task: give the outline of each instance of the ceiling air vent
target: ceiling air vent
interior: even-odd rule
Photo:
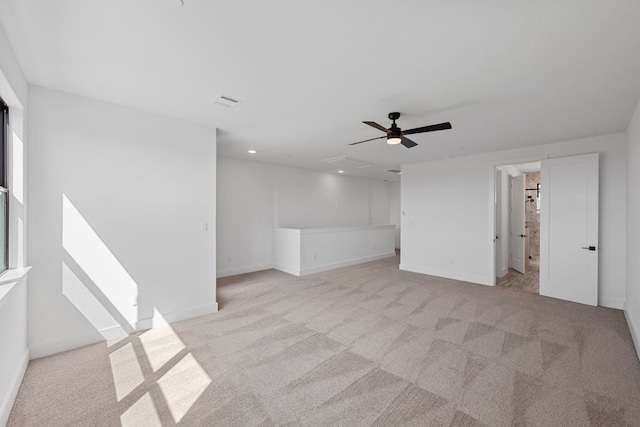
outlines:
[[[213,101],[217,104],[227,107],[232,108],[236,106],[240,103],[240,100],[235,99],[226,95],[221,94]]]
[[[400,170],[394,169],[390,169],[392,170],[388,170],[386,171],[392,173],[396,174],[400,174],[401,172]]]

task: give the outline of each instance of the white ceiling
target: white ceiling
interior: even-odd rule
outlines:
[[[409,163],[624,131],[640,95],[640,2],[627,0],[498,1],[354,0],[344,1],[246,0],[224,1],[200,0],[168,0],[0,0],[0,18],[30,83],[147,110],[217,127],[220,155],[332,171],[322,159],[344,156],[374,165],[370,168],[346,170],[350,174],[395,180],[397,176],[384,171]],[[406,129],[450,120],[453,130],[411,136],[419,147],[388,146],[381,140],[350,147],[348,143],[383,135],[360,121],[373,120],[388,127],[390,110],[403,113],[398,125]],[[209,103],[220,93],[241,99],[243,103],[232,109]],[[259,152],[255,155],[246,154],[250,147]]]

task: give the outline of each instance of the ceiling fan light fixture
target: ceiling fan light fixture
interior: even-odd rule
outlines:
[[[387,128],[375,122],[369,121],[363,121],[363,123],[384,132],[386,135],[349,144],[350,145],[355,145],[370,141],[386,138],[387,144],[392,145],[402,144],[405,148],[411,148],[419,145],[405,136],[420,133],[452,129],[451,123],[447,122],[410,129],[404,131],[399,127],[397,126],[396,121],[400,118],[401,114],[398,112],[391,112],[388,116],[392,123],[391,127],[387,129]]]

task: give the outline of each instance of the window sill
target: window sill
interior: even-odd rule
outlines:
[[[9,269],[4,272],[0,275],[0,307],[1,307],[6,296],[15,286],[19,281],[25,277],[31,268],[31,266],[14,269]]]
[[[6,283],[19,281],[21,279],[26,276],[29,271],[32,267],[30,265],[26,267],[16,268],[7,270],[0,275],[0,285],[6,284]]]

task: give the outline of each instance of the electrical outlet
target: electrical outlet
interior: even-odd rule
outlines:
[[[209,226],[208,222],[202,222],[201,225],[201,231],[204,232],[208,232],[208,224]]]
[[[317,260],[317,254],[315,254],[314,253],[313,258],[314,261]]]

